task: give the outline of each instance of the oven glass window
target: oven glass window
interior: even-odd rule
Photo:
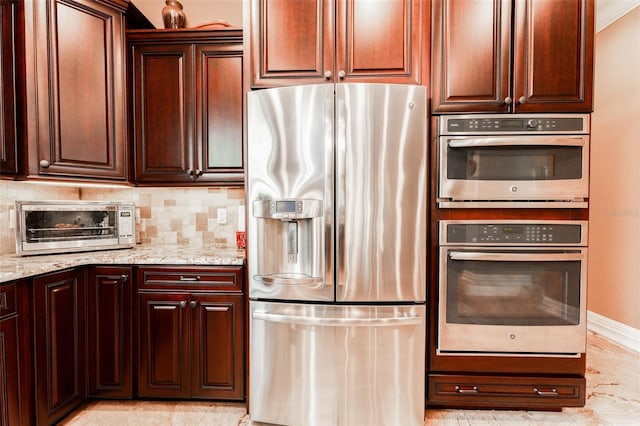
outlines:
[[[25,212],[26,242],[34,243],[112,238],[116,237],[116,211],[99,210],[61,211],[50,210],[42,211],[37,210]]]
[[[518,180],[522,181],[582,179],[582,166],[583,148],[579,146],[522,146],[512,145],[510,146],[461,147],[453,148],[449,147],[447,153],[447,175],[448,179],[473,180],[504,180],[509,181]]]
[[[449,259],[447,271],[446,308],[447,323],[497,325],[578,325],[580,316],[580,295],[581,261],[493,261],[455,260]]]

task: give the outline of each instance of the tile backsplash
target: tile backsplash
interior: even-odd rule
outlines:
[[[153,188],[98,186],[72,186],[35,182],[0,181],[0,254],[15,253],[15,230],[10,226],[16,200],[84,200],[129,201],[134,202],[139,213],[137,219],[137,242],[144,245],[186,245],[199,248],[226,249],[236,249],[235,232],[244,227],[244,219],[238,215],[239,206],[244,206],[245,194],[243,188]],[[221,224],[217,221],[218,209],[226,209],[226,223]]]

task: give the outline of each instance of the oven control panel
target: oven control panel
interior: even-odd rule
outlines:
[[[589,132],[589,116],[584,114],[575,114],[553,115],[546,114],[505,116],[495,115],[441,116],[439,125],[440,135],[481,134],[528,134],[532,133],[555,134],[585,134]]]
[[[440,226],[440,244],[500,245],[586,245],[586,222],[578,221],[573,221],[569,223],[553,222],[516,222],[454,221],[441,221]]]

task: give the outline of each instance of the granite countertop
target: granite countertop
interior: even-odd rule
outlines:
[[[0,257],[0,283],[34,276],[73,267],[88,265],[140,265],[144,264],[179,265],[244,265],[245,251],[232,249],[215,249],[195,248],[187,246],[164,246],[139,245],[133,248],[50,255],[18,256],[14,254],[5,254]]]

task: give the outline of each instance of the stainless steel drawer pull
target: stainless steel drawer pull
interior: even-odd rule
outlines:
[[[184,276],[180,276],[180,281],[199,281],[201,280],[200,276],[190,277]]]
[[[535,389],[534,387],[534,393],[541,396],[558,396],[558,393],[556,388],[545,389],[541,389],[536,387]]]
[[[459,386],[456,386],[455,389],[457,393],[462,394],[478,394],[479,392],[478,387],[476,386],[467,386],[463,387]]]

